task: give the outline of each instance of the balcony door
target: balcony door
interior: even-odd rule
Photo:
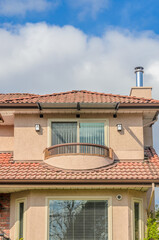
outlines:
[[[104,123],[87,122],[81,122],[79,126],[80,139],[80,143],[90,143],[95,144],[104,145],[105,140],[104,139]]]
[[[94,144],[105,145],[104,143],[105,143],[104,123],[98,122],[52,122],[52,145],[62,144],[69,143],[77,143],[75,142],[84,143],[90,143]]]
[[[77,122],[53,122],[52,125],[52,145],[62,144],[69,143],[76,143],[77,141]]]

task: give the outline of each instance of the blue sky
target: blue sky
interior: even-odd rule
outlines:
[[[23,92],[46,93],[56,92],[77,89],[85,89],[89,90],[128,95],[131,87],[135,85],[134,66],[141,65],[145,67],[144,81],[144,86],[153,86],[153,98],[159,99],[158,91],[159,87],[159,0],[115,0],[53,0],[0,0],[0,76],[1,92]],[[159,153],[158,134],[159,136],[159,124],[156,124],[154,131],[154,143],[155,147]],[[159,194],[155,197],[159,199]]]
[[[128,29],[131,31],[142,31],[148,30],[152,31],[157,34],[159,34],[158,22],[159,18],[158,10],[159,8],[159,2],[156,0],[136,0],[132,1],[126,0],[122,0],[118,1],[114,0],[81,0],[77,1],[71,0],[53,0],[55,1],[47,0],[0,0],[0,23],[23,24],[30,22],[34,23],[41,22],[46,22],[50,24],[62,26],[67,25],[71,25],[82,30],[83,31],[88,34],[102,35],[106,29],[113,28],[121,28]]]

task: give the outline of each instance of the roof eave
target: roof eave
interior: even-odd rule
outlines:
[[[129,109],[127,108],[132,109],[154,109],[158,110],[159,108],[159,103],[120,103],[120,104],[119,108],[122,109]]]
[[[36,103],[0,103],[0,108],[3,108],[1,109],[5,108],[9,108],[10,110],[10,108],[12,109],[19,108],[17,109],[21,108],[30,109],[34,108],[37,109],[38,107]]]
[[[39,104],[40,105],[42,109],[77,109],[77,105],[79,105],[78,108],[80,105],[80,109],[116,109],[116,106],[119,105],[118,108],[119,109],[154,109],[158,110],[159,108],[159,103],[122,103],[118,102],[106,103],[86,103],[82,102],[72,103],[45,103],[37,102],[35,103],[0,103],[0,108],[20,108],[31,109],[35,108],[35,109],[39,108]]]
[[[159,185],[159,179],[128,179],[130,180],[124,179],[120,180],[118,179],[112,180],[108,180],[98,179],[100,180],[95,179],[91,179],[89,180],[85,179],[65,180],[67,179],[59,180],[47,180],[41,179],[37,180],[33,179],[28,179],[24,180],[20,179],[14,180],[16,179],[11,179],[9,180],[0,180],[0,184],[8,185],[19,184],[19,185],[24,184],[29,184],[31,185],[36,183],[37,184],[66,184],[64,185],[71,184],[76,185],[81,184],[85,185],[86,184],[107,184],[128,184],[134,184],[136,185],[141,184],[145,185],[154,183],[158,185]]]

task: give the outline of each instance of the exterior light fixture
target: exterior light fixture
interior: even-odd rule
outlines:
[[[40,124],[35,124],[35,131],[38,132],[40,131]]]
[[[122,131],[122,124],[118,124],[116,125],[117,127],[117,131]]]

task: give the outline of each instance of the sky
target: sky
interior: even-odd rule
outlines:
[[[108,93],[129,95],[131,87],[135,85],[135,80],[134,67],[141,65],[145,68],[144,77],[144,86],[152,86],[153,90],[152,94],[154,98],[159,99],[159,23],[159,0],[122,0],[118,1],[112,0],[14,0],[0,0],[0,75],[1,93],[14,92],[27,92],[43,94],[71,90],[79,90],[83,89]],[[159,130],[159,122],[154,127],[154,146],[159,154],[159,148],[158,136]],[[157,198],[159,200],[159,192]]]

